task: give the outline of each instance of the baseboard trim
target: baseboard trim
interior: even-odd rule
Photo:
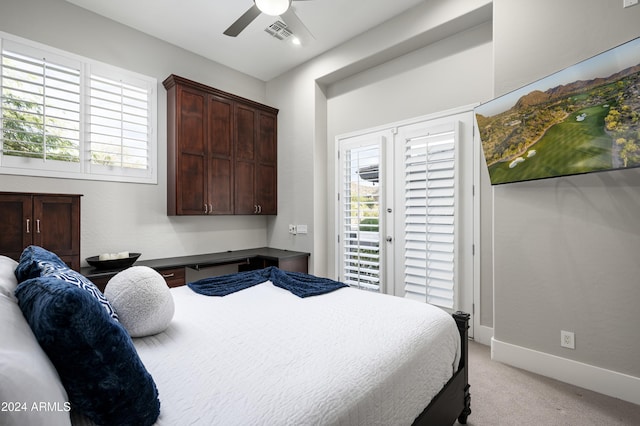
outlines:
[[[487,346],[491,346],[491,341],[493,337],[493,328],[485,326],[477,325],[474,328],[474,334],[473,339],[474,341]]]
[[[640,378],[590,365],[496,340],[491,338],[491,359],[497,361],[538,374],[636,404],[640,405]]]

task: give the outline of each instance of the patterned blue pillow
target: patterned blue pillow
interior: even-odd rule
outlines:
[[[117,314],[110,303],[99,289],[88,279],[79,273],[71,269],[55,254],[39,246],[30,246],[24,249],[15,272],[19,282],[32,278],[51,276],[63,280],[76,286],[88,292],[99,301],[110,317],[117,321],[118,317]]]
[[[159,417],[160,407],[156,385],[140,359],[129,335],[120,323],[112,320],[94,297],[90,293],[71,283],[51,276],[30,279],[19,284],[15,292],[20,307],[36,338],[56,369],[67,392],[72,408],[81,412],[96,424],[125,426],[152,425]]]
[[[41,277],[52,277],[60,279],[76,286],[90,293],[93,297],[97,299],[109,315],[109,316],[115,320],[119,320],[117,314],[110,303],[99,289],[92,282],[82,275],[75,271],[67,267],[60,267],[48,261],[43,260],[38,262],[42,272]]]

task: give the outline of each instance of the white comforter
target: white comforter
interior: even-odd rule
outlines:
[[[393,425],[411,424],[454,373],[460,354],[460,338],[454,321],[449,314],[432,306],[395,297],[346,288],[324,295],[302,299],[267,282],[224,297],[209,297],[196,294],[186,286],[172,289],[176,307],[173,321],[166,331],[158,335],[134,340],[139,355],[156,382],[161,400],[161,413],[157,424],[164,426],[189,425]]]

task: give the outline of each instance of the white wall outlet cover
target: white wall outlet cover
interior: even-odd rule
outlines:
[[[561,330],[561,347],[563,347],[571,349],[575,349],[575,335],[573,332]]]

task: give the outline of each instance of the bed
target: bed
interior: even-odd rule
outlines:
[[[152,421],[159,426],[191,424],[224,425],[443,425],[466,422],[470,409],[467,357],[467,333],[469,314],[458,312],[452,316],[433,306],[390,296],[344,287],[309,297],[300,297],[269,279],[223,297],[204,296],[187,286],[161,290],[169,294],[173,308],[170,320],[162,331],[145,337],[123,338],[125,346],[131,343],[129,363],[138,363],[138,371],[116,374],[124,393],[159,402],[159,416]],[[0,400],[17,403],[0,412],[0,424],[39,424],[36,419],[46,419],[47,424],[89,425],[94,423],[73,405],[78,391],[65,382],[67,376],[79,376],[77,364],[68,371],[64,369],[72,350],[66,348],[63,355],[53,353],[49,342],[38,333],[50,336],[58,331],[42,331],[34,318],[41,299],[26,293],[38,287],[49,289],[61,284],[58,277],[34,277],[20,283],[9,275],[19,266],[16,262],[0,256],[0,314],[4,323],[12,323],[22,335],[19,348],[43,363],[45,373],[29,379],[43,381],[50,394],[21,394],[7,386],[26,386],[17,379],[1,382]],[[122,318],[114,322],[104,308],[97,303],[89,318],[104,316],[110,330],[122,333]],[[18,333],[8,338],[6,329],[0,333],[0,352],[3,356],[16,348],[9,348]],[[144,397],[145,386],[125,382],[140,372],[155,394]],[[128,419],[126,412],[144,411],[126,404],[117,406],[120,419]],[[1,361],[0,374],[19,376],[9,362]],[[48,402],[44,410],[33,410],[34,404]],[[85,332],[86,326],[78,326],[72,337]],[[64,316],[74,316],[81,308],[75,307]],[[125,397],[119,397],[109,405],[121,404]],[[87,374],[94,374],[96,365],[91,363]],[[24,422],[29,415],[35,417],[34,423]],[[95,377],[78,385],[85,387]],[[98,334],[110,337],[110,331]]]

